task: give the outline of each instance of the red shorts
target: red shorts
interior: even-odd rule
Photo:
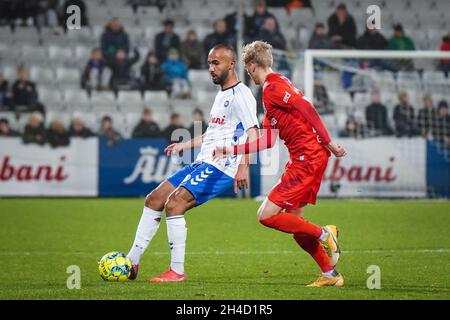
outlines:
[[[317,195],[328,161],[328,155],[325,155],[311,161],[306,160],[302,161],[290,161],[286,164],[285,171],[282,175],[279,181],[273,188],[268,195],[268,199],[277,205],[287,210],[291,209],[292,210],[300,208],[303,205],[308,203],[315,204]]]

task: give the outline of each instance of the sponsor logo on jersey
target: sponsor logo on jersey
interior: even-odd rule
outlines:
[[[226,102],[225,100],[224,106],[225,108],[228,107],[230,102],[227,100]]]
[[[288,103],[289,100],[291,96],[291,94],[287,92],[285,92],[285,97],[284,95],[283,101],[284,103]]]
[[[271,126],[275,126],[277,123],[277,122],[276,118],[272,117],[270,120],[270,122]]]
[[[225,116],[219,117],[215,117],[211,116],[209,122],[210,123],[212,124],[225,125],[226,121],[225,120]]]

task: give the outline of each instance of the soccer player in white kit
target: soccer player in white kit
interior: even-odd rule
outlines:
[[[234,49],[228,45],[220,44],[210,50],[208,57],[209,70],[213,82],[221,86],[221,91],[218,92],[211,110],[208,128],[204,134],[187,142],[170,144],[165,150],[168,155],[183,152],[201,146],[201,150],[196,159],[191,165],[186,166],[165,180],[146,197],[144,209],[138,226],[134,242],[128,255],[133,265],[129,280],[134,280],[137,276],[139,265],[142,255],[159,227],[163,210],[165,209],[168,239],[171,252],[171,261],[169,269],[160,275],[149,279],[150,282],[174,282],[185,281],[184,263],[187,232],[184,215],[189,209],[202,204],[234,186],[235,190],[248,186],[248,171],[249,159],[240,155],[213,161],[212,152],[216,146],[231,146],[255,140],[258,136],[258,123],[256,113],[256,101],[249,88],[238,80],[235,68],[237,58]]]

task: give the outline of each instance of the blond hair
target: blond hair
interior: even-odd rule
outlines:
[[[242,56],[243,61],[245,65],[250,64],[248,63],[253,63],[263,68],[268,68],[272,67],[273,61],[272,51],[272,47],[269,43],[262,41],[255,41],[249,44],[248,44],[243,47]]]

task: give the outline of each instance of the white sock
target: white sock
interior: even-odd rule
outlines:
[[[171,252],[171,266],[172,270],[179,274],[184,274],[184,263],[187,232],[186,224],[185,220],[184,215],[177,215],[166,218],[168,239]]]
[[[319,240],[323,241],[327,239],[328,235],[328,233],[323,227],[322,229],[322,233],[320,237],[319,236]]]
[[[331,270],[328,272],[322,273],[323,276],[329,278],[333,278],[337,276],[338,274],[338,272],[334,269],[332,270]]]
[[[151,240],[158,229],[160,224],[160,220],[163,212],[151,209],[147,207],[144,207],[143,211],[136,233],[135,239],[130,251],[127,256],[129,257],[131,261],[134,265],[139,263],[144,252],[148,246]]]

